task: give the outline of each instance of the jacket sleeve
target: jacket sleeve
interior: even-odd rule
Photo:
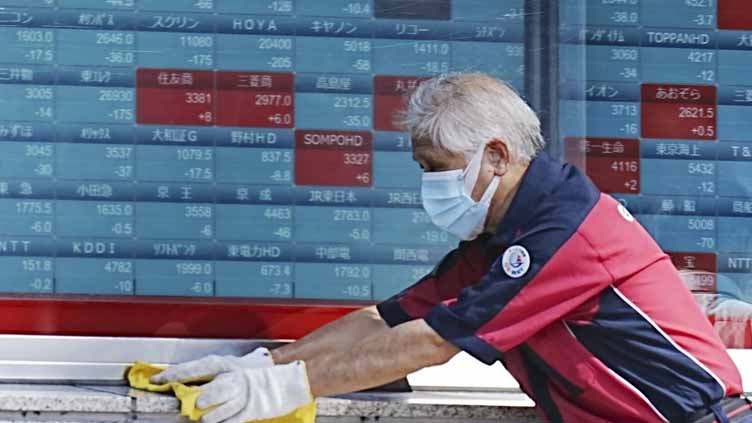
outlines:
[[[486,272],[490,263],[481,242],[472,241],[462,243],[455,249],[450,252],[436,265],[432,271],[408,288],[377,305],[378,310],[382,318],[392,327],[408,321],[425,317],[435,306],[444,301],[456,298],[462,289],[472,284],[477,283]]]
[[[426,322],[445,339],[489,365],[502,357],[503,353],[526,341],[529,337],[553,322],[562,318],[611,284],[613,279],[602,263],[598,253],[578,229],[569,227],[552,219],[548,222],[542,222],[535,230],[517,237],[493,263],[488,273],[477,284],[464,288],[457,299],[438,304],[425,317]]]

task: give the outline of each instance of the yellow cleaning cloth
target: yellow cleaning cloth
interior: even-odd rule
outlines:
[[[164,368],[138,361],[127,370],[127,378],[131,387],[144,390],[163,393],[172,391],[181,404],[181,415],[188,417],[191,421],[197,421],[206,413],[214,408],[201,409],[196,406],[196,400],[201,394],[200,387],[176,382],[158,385],[150,382],[150,377],[164,370]],[[270,419],[257,420],[253,423],[315,423],[316,409],[315,401],[307,405],[299,408],[284,416]],[[210,379],[193,381],[197,383],[207,383]]]

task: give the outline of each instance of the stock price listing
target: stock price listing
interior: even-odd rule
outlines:
[[[618,197],[670,255],[679,267],[717,273],[740,286],[752,286],[752,224],[752,86],[752,4],[742,0],[600,0],[589,2],[586,13],[580,13],[583,2],[569,0],[561,3],[561,136],[569,159],[585,169],[599,188]],[[707,288],[712,292],[721,292],[731,287],[717,287],[713,274]],[[578,63],[585,63],[584,73]]]
[[[420,170],[411,160],[409,137],[393,124],[406,92],[426,77],[450,71],[482,71],[506,80],[522,90],[524,65],[522,0],[436,0],[413,2],[373,0],[0,0],[0,177],[0,293],[135,295],[326,299],[371,301],[385,298],[422,277],[458,241],[433,226],[420,206]]]

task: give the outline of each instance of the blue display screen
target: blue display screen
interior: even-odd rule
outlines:
[[[409,137],[392,123],[404,95],[423,78],[449,71],[480,71],[508,80],[521,91],[524,67],[522,0],[441,0],[421,1],[359,0],[0,0],[0,233],[0,293],[137,295],[374,300],[383,299],[422,277],[457,241],[434,227],[422,209],[419,192],[420,170],[411,160]]]
[[[562,142],[566,143],[573,161],[584,167],[598,186],[620,198],[680,268],[718,273],[718,287],[714,276],[701,288],[713,293],[723,293],[749,302],[752,283],[752,80],[752,2],[736,0],[664,0],[588,1],[568,0],[560,3],[561,31],[561,81],[560,118]]]

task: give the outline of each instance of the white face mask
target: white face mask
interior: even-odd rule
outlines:
[[[484,144],[475,154],[464,171],[460,169],[440,172],[424,172],[422,178],[422,187],[421,191],[423,206],[435,225],[463,240],[472,240],[482,232],[492,198],[500,182],[500,176],[494,176],[479,202],[474,201],[470,196],[477,181],[485,149]]]

